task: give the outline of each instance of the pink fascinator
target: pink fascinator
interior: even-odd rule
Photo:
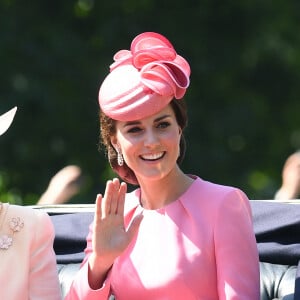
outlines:
[[[114,62],[110,67],[110,72],[105,79],[102,84],[99,91],[99,105],[104,114],[115,120],[126,121],[137,120],[155,114],[166,106],[173,98],[180,99],[185,95],[186,90],[189,85],[190,67],[188,63],[184,58],[177,54],[171,43],[163,36],[157,33],[151,32],[146,32],[135,37],[131,44],[130,50],[121,50],[114,55]]]

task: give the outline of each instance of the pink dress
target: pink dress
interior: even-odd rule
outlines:
[[[195,176],[195,180],[188,190],[178,199],[165,207],[157,210],[144,210],[139,204],[139,189],[127,195],[126,204],[125,222],[127,226],[136,214],[143,213],[144,217],[136,237],[122,255],[117,258],[103,286],[98,290],[92,290],[89,286],[87,278],[88,268],[87,259],[91,252],[91,242],[92,232],[89,233],[87,240],[86,257],[66,299],[108,299],[110,294],[114,294],[117,300],[156,300],[160,299],[185,300],[199,299],[204,300],[260,300],[259,285],[259,263],[257,247],[252,225],[252,215],[248,199],[240,189],[213,184]]]

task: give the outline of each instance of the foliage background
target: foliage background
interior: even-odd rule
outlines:
[[[42,0],[23,1],[13,0],[0,0],[0,115],[16,105],[18,109],[13,125],[0,139],[0,200],[32,205],[46,188],[49,180],[58,170],[68,164],[78,164],[85,174],[85,183],[80,193],[71,202],[93,203],[96,193],[103,191],[105,182],[112,174],[103,153],[98,152],[98,110],[97,95],[100,84],[106,75],[114,53],[120,49],[128,49],[132,38],[143,31],[157,31],[167,36],[180,54],[187,58],[192,67],[191,85],[186,97],[190,119],[186,134],[188,149],[183,169],[209,180],[242,188],[253,199],[265,199],[272,198],[281,181],[281,171],[285,158],[300,147],[300,84],[300,2],[279,0],[224,0],[183,1],[131,0],[107,1],[80,0],[74,1]]]

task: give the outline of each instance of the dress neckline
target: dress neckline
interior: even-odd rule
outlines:
[[[190,185],[178,198],[171,202],[159,208],[155,209],[148,209],[143,207],[141,203],[141,189],[136,190],[136,195],[138,199],[138,201],[137,208],[138,212],[149,213],[147,214],[159,213],[161,214],[168,210],[172,209],[173,207],[177,206],[180,201],[180,199],[185,198],[185,195],[189,193],[189,192],[195,184],[198,178],[197,176],[188,174],[188,176],[192,178],[194,180],[193,181]]]

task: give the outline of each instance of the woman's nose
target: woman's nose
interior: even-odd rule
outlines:
[[[145,132],[144,141],[144,145],[148,147],[155,146],[159,144],[159,138],[156,133],[152,130],[148,130]]]

